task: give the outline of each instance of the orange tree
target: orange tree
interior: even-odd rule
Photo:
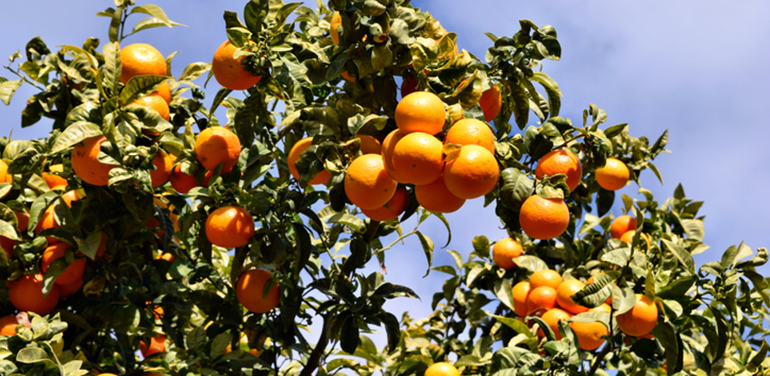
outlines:
[[[555,81],[539,69],[543,59],[558,60],[562,51],[554,28],[520,20],[520,31],[509,37],[493,36],[485,61],[457,48],[454,34],[404,0],[332,1],[315,9],[276,0],[250,0],[241,13],[224,12],[226,40],[214,54],[186,67],[178,78],[167,75],[174,56],[160,60],[153,47],[123,44],[125,37],[148,28],[175,25],[159,7],[124,0],[97,15],[110,18],[107,44],[93,38],[52,52],[41,38],[34,38],[7,68],[15,79],[0,78],[0,98],[7,104],[20,84],[37,86],[20,118],[23,127],[36,125],[45,116],[52,126],[47,139],[0,141],[0,236],[0,274],[6,282],[0,289],[0,371],[4,374],[328,374],[332,373],[532,375],[657,374],[770,374],[766,340],[770,283],[754,269],[767,261],[768,251],[739,245],[725,250],[720,261],[697,266],[692,256],[705,251],[700,203],[687,198],[682,187],[662,203],[641,186],[639,199],[614,194],[648,168],[661,178],[652,160],[666,149],[666,133],[655,140],[631,137],[627,123],[604,127],[608,115],[592,104],[577,123],[560,115],[561,93]],[[399,240],[422,246],[430,269],[449,276],[431,299],[434,313],[425,318],[398,317],[382,308],[386,299],[417,296],[411,288],[388,282],[382,272],[362,273],[367,263],[384,262],[387,251]],[[479,235],[463,254],[450,250],[455,265],[432,266],[434,244],[418,227],[431,215],[447,223],[445,216],[475,197],[492,206],[510,235],[491,251],[492,241]],[[207,101],[195,80],[207,73],[225,87]],[[614,226],[610,209],[617,204],[630,216]],[[367,334],[383,327],[387,338],[380,349]],[[417,228],[404,232],[400,223],[416,218]],[[314,322],[321,329],[311,337],[306,329]],[[244,90],[245,99],[230,97],[232,90]]]

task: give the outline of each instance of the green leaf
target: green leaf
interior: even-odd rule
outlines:
[[[154,75],[139,75],[131,78],[123,89],[120,95],[120,100],[124,105],[129,104],[141,97],[154,91],[156,86],[169,78],[168,76]]]
[[[225,332],[224,333],[220,333],[213,338],[210,353],[211,358],[215,358],[223,353],[232,340],[232,334]]]
[[[615,312],[616,316],[627,312],[635,306],[636,300],[634,292],[631,288],[627,287],[622,288],[616,285],[610,286],[612,293],[612,307]]]
[[[122,71],[122,66],[120,50],[120,45],[115,42],[106,44],[103,48],[102,53],[105,59],[104,65],[102,69],[103,75],[103,81],[102,85],[110,90],[113,96],[119,92],[120,79]]]
[[[461,255],[457,251],[453,250],[447,250],[447,251],[452,257],[455,263],[457,271],[462,271],[464,263]]]
[[[131,14],[141,13],[149,15],[159,20],[169,27],[176,26],[185,26],[170,20],[162,9],[158,6],[150,4],[145,5],[139,6],[132,8]]]
[[[262,31],[262,25],[269,12],[269,0],[251,0],[246,5],[244,9],[244,18],[247,28],[252,34],[257,35]]]
[[[631,259],[632,253],[629,248],[623,247],[624,248],[619,248],[609,252],[602,255],[601,260],[621,267],[627,265]]]
[[[385,327],[387,336],[387,348],[389,353],[395,351],[398,347],[400,341],[401,335],[399,323],[398,319],[394,315],[390,313],[386,313],[383,323]]]
[[[423,234],[419,231],[415,231],[419,239],[428,262],[428,267],[425,274],[423,278],[429,274],[432,265],[432,261],[434,245],[431,239]]]
[[[681,223],[688,238],[700,241],[702,241],[704,235],[704,231],[703,222],[698,219],[682,219]]]
[[[512,284],[511,279],[505,278],[507,279],[499,279],[495,281],[494,290],[495,296],[512,311],[514,310],[514,302],[512,290]]]
[[[520,268],[524,269],[531,273],[541,270],[549,269],[548,265],[541,259],[539,257],[530,255],[523,255],[513,259],[514,263]]]
[[[363,232],[365,228],[364,221],[354,215],[342,212],[337,212],[328,219],[327,222],[332,223],[337,223],[345,225],[357,232]]]
[[[345,321],[341,329],[340,338],[340,345],[343,351],[352,354],[355,352],[360,342],[359,333],[359,329],[356,323],[356,319],[353,315],[349,315]]]
[[[207,342],[208,338],[204,329],[202,325],[192,330],[186,337],[186,346],[188,351],[190,350],[198,352],[202,349],[203,345]]]
[[[688,253],[685,249],[669,240],[665,239],[661,239],[662,244],[665,245],[665,248],[672,252],[672,253],[679,261],[691,274],[695,274],[695,264],[691,254]]]
[[[560,111],[562,94],[556,81],[546,74],[542,72],[533,72],[531,79],[541,84],[546,91],[548,98],[550,117],[554,117],[558,116]]]
[[[182,73],[179,77],[179,82],[189,82],[194,80],[198,78],[206,72],[211,69],[211,63],[197,62],[188,64],[184,69]]]
[[[16,361],[22,363],[29,364],[41,362],[50,361],[47,353],[44,349],[37,347],[28,347],[20,350],[16,355]]]
[[[512,208],[519,208],[524,201],[531,196],[534,190],[535,182],[519,169],[510,167],[503,170],[500,175],[501,182],[500,199],[508,206]]]
[[[657,296],[663,299],[674,299],[679,298],[686,294],[696,282],[698,278],[694,275],[687,275],[678,277],[662,288],[656,292],[656,297]]]
[[[51,149],[51,154],[59,153],[75,145],[88,138],[102,135],[101,127],[93,123],[85,121],[78,121],[67,127],[56,139]]]
[[[0,83],[0,99],[5,105],[9,105],[12,98],[15,92],[21,85],[22,81],[20,80],[13,80],[11,81],[7,81]]]
[[[487,315],[517,332],[517,333],[522,334],[528,337],[532,337],[534,336],[527,325],[515,318],[500,316],[496,315],[486,312]]]
[[[18,240],[21,238],[19,238],[15,228],[13,225],[3,220],[0,220],[0,236],[13,240]]]

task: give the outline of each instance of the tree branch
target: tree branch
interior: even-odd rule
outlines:
[[[316,345],[309,357],[307,363],[300,373],[300,376],[312,376],[315,370],[319,367],[321,358],[329,341],[328,335],[330,323],[328,316],[324,315],[323,329]]]

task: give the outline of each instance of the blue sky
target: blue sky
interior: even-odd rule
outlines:
[[[770,3],[750,0],[739,2],[694,1],[605,1],[577,2],[566,0],[535,2],[494,0],[426,0],[412,3],[432,13],[447,30],[458,33],[458,45],[482,58],[491,41],[482,33],[487,31],[500,36],[510,36],[518,30],[518,19],[527,18],[539,25],[552,24],[557,31],[563,50],[561,62],[546,61],[544,71],[558,82],[564,95],[561,114],[578,122],[583,109],[592,103],[608,112],[608,125],[628,122],[632,136],[646,135],[653,140],[668,128],[670,154],[661,155],[656,162],[666,182],[662,186],[650,171],[643,172],[641,182],[662,203],[681,182],[689,198],[705,201],[700,213],[705,216],[706,242],[712,249],[695,258],[698,264],[719,259],[726,247],[744,241],[752,248],[770,245],[770,196],[766,193],[770,180],[770,149],[766,144],[767,121],[764,112],[770,102],[770,75],[766,70],[770,62],[770,26],[766,21]],[[105,44],[108,19],[95,17],[94,13],[114,4],[110,1],[68,0],[5,1],[0,8],[6,16],[0,26],[0,56],[4,58],[23,48],[27,40],[40,35],[52,49],[61,44],[81,45],[88,36],[99,37]],[[178,50],[171,73],[177,77],[189,62],[209,61],[216,47],[225,39],[223,11],[227,9],[241,12],[246,1],[158,1],[172,20],[190,26],[146,31],[127,39],[127,43],[150,42],[166,55]],[[425,280],[420,278],[428,268],[417,238],[387,253],[388,281],[414,287],[423,301],[399,299],[387,307],[397,312],[408,309],[418,318],[430,313],[431,294],[440,289],[444,276],[435,271]],[[447,216],[453,228],[453,241],[449,248],[468,254],[473,235],[486,235],[493,241],[505,235],[491,207],[484,209],[481,199],[469,201],[462,210]],[[24,102],[34,91],[24,85],[9,106],[0,105],[0,134],[23,139],[45,136],[46,126],[40,125],[20,130],[19,121]],[[422,228],[439,245],[445,244],[445,231],[439,221],[432,217]],[[433,264],[452,263],[446,252],[437,248]],[[209,83],[207,105],[219,88],[214,79]],[[637,187],[631,184],[619,192],[635,196]],[[764,266],[760,271],[769,276],[770,267]],[[5,70],[0,76],[13,79]],[[616,204],[614,214],[621,214]]]

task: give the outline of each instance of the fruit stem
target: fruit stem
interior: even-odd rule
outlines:
[[[554,148],[554,150],[560,149],[567,146],[570,143],[585,136],[585,135],[581,133],[567,140],[560,145]]]
[[[595,358],[594,363],[588,373],[587,376],[592,376],[595,374],[602,362],[604,357],[608,354],[612,346],[611,345],[610,341],[608,341],[608,342],[605,346],[600,354]]]

